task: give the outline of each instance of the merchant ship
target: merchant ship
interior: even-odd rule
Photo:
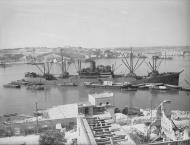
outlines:
[[[140,57],[135,64],[134,66],[133,63],[133,53],[131,49],[130,57],[130,61],[128,62],[124,55],[124,57],[125,59],[122,60],[125,65],[130,72],[126,75],[126,80],[133,84],[153,83],[160,83],[174,85],[178,85],[179,81],[179,76],[182,71],[180,72],[168,72],[160,73],[159,74],[158,69],[161,64],[162,60],[160,60],[159,59],[158,56],[153,56],[152,59],[152,63],[150,62],[147,63],[148,67],[152,70],[151,71],[147,76],[138,76],[134,73],[136,69],[138,69],[144,61],[146,59],[144,59],[140,62]],[[159,64],[158,61],[159,60]],[[138,63],[139,61],[140,63]]]

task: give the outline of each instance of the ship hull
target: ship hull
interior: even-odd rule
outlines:
[[[79,73],[80,78],[98,78],[98,73],[93,72],[89,73],[83,72],[84,73]]]
[[[87,72],[89,73],[84,72],[83,73],[79,73],[80,78],[104,78],[113,77],[113,73],[111,72],[105,72],[103,73],[99,72],[95,73],[97,72],[90,72],[92,73]]]
[[[105,81],[107,80],[112,81],[116,83],[123,83],[127,82],[135,85],[149,83],[159,83],[173,85],[178,85],[180,72],[172,72],[170,73],[162,73],[155,76],[150,77],[146,76],[142,77],[132,77],[120,75],[117,76],[110,73],[111,74],[104,73],[106,74],[101,75],[97,73],[85,74],[85,73],[74,76],[70,76],[69,78],[56,78],[56,80],[46,80],[43,78],[38,77],[36,78],[29,77],[25,77],[25,80],[31,82],[40,82],[46,84],[64,84],[70,82],[77,84],[84,85],[83,83],[86,82],[95,82],[100,83],[99,80]]]
[[[178,85],[179,83],[179,77],[180,73],[175,73],[171,72],[173,73],[165,73],[159,74],[156,76],[149,77],[145,77],[140,80],[137,80],[133,83],[137,84],[144,83],[160,83],[174,85]]]

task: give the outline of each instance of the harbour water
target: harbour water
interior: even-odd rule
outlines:
[[[9,66],[5,68],[0,67],[0,115],[11,113],[15,113],[32,114],[35,107],[35,102],[38,102],[39,109],[43,109],[57,105],[87,101],[88,97],[88,93],[94,92],[98,92],[105,91],[102,89],[93,89],[82,87],[74,87],[52,86],[43,91],[36,91],[28,90],[23,87],[20,89],[15,89],[3,88],[3,84],[5,84],[15,80],[22,79],[26,72],[39,72],[37,68],[34,66],[26,64],[15,65]],[[162,91],[156,90],[152,91],[148,90],[129,91],[121,92],[117,90],[109,90],[114,92],[115,106],[121,108],[127,106],[132,106],[144,108],[153,108],[160,104],[161,101],[166,100],[171,100],[172,104],[170,105],[170,109],[174,109],[185,110],[190,111],[190,92],[174,91]],[[178,72],[184,69],[184,72],[180,76],[179,85],[185,87],[190,87],[186,84],[185,79],[190,80],[190,57],[179,57],[175,56],[172,60],[164,60],[161,65],[159,69],[160,72]],[[116,64],[116,67],[123,63],[122,62],[121,59],[106,59],[102,60],[97,60],[97,65],[101,64],[108,65],[112,64]],[[141,75],[146,75],[149,70],[145,62],[136,72],[136,74]],[[129,73],[123,64],[115,73]],[[69,69],[70,74],[76,74],[77,70],[76,64],[75,66],[73,63]],[[61,71],[59,66],[53,66],[51,71],[53,74],[57,74]],[[86,63],[81,66],[85,68]]]

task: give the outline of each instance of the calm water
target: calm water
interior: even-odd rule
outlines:
[[[32,71],[38,72],[38,70],[35,66],[27,65],[15,65],[4,68],[0,68],[0,115],[8,113],[19,113],[32,114],[35,107],[35,102],[37,101],[40,109],[46,108],[57,105],[79,102],[88,100],[88,92],[100,92],[105,90],[99,89],[92,89],[81,87],[67,88],[69,87],[52,87],[44,91],[36,91],[26,90],[24,87],[20,89],[13,89],[3,88],[2,85],[11,81],[21,79],[24,77],[24,73]],[[170,109],[190,110],[190,96],[188,92],[168,91],[147,91],[125,92],[114,91],[115,105],[119,107],[129,106],[133,106],[145,108],[150,107],[155,107],[162,101],[167,99],[172,101],[172,104],[170,105]],[[184,79],[190,80],[190,57],[175,57],[173,60],[163,61],[161,65],[159,70],[160,72],[175,71],[180,71],[184,69],[184,72],[180,76],[180,82],[179,82],[181,86],[190,87],[185,83]],[[116,64],[118,67],[122,62],[121,60],[111,59],[107,59],[105,60],[98,60],[96,64]],[[142,75],[146,75],[149,70],[144,63],[136,72],[137,74]],[[123,64],[115,73],[124,73],[128,72]],[[60,70],[60,66],[53,66],[51,73],[58,74]],[[69,69],[71,74],[76,74],[76,65],[72,65]],[[83,64],[83,67],[87,66],[87,64]]]

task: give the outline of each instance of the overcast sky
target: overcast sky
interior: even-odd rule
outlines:
[[[89,48],[104,47],[136,46],[159,46],[190,45],[190,0],[0,0],[0,49],[31,46],[44,46],[48,47],[69,46],[80,46]]]

